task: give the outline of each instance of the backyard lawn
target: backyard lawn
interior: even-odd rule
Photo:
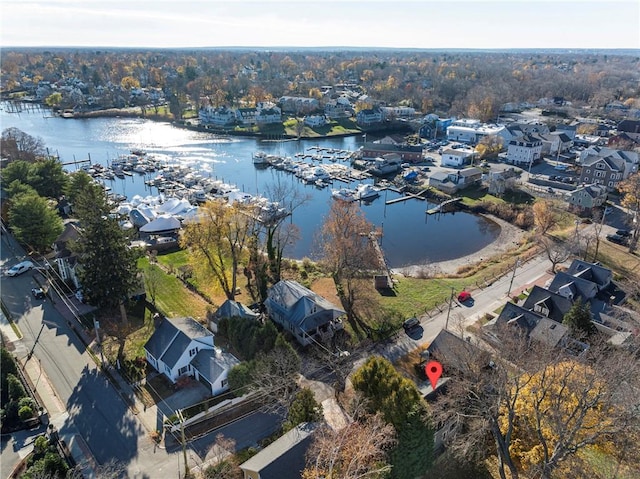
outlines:
[[[212,306],[198,294],[186,288],[184,284],[178,278],[171,274],[159,274],[157,279],[158,283],[157,287],[156,302],[155,306],[166,316],[173,317],[189,316],[201,320],[206,318],[207,309]],[[149,263],[147,258],[140,258],[138,265],[142,270],[148,268]],[[160,258],[157,262],[161,263]]]

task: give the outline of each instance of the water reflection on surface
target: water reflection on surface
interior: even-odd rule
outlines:
[[[241,190],[253,194],[264,194],[276,184],[285,183],[310,196],[311,200],[294,212],[291,220],[300,228],[300,239],[284,253],[288,256],[297,258],[314,257],[318,249],[314,240],[332,201],[329,188],[320,189],[314,186],[304,184],[291,174],[271,169],[256,169],[251,162],[252,153],[257,150],[292,157],[297,153],[304,153],[311,147],[320,146],[353,151],[362,146],[363,138],[359,136],[331,139],[276,142],[261,141],[255,138],[221,137],[174,127],[170,124],[138,119],[121,118],[65,119],[54,117],[47,118],[41,113],[8,113],[3,110],[0,114],[2,128],[15,127],[33,136],[41,137],[52,153],[56,153],[66,162],[87,158],[106,165],[117,156],[138,148],[171,161],[188,165],[210,176],[238,186]],[[383,232],[381,243],[389,265],[393,267],[448,260],[474,253],[494,240],[501,230],[498,225],[479,216],[463,213],[427,216],[425,212],[431,205],[424,201],[412,200],[386,205],[384,201],[398,197],[397,193],[386,191],[372,203],[361,205],[367,219]],[[114,192],[128,196],[158,194],[158,190],[146,186],[144,180],[150,176],[135,175],[107,182]],[[355,187],[356,183],[338,183],[334,187]]]

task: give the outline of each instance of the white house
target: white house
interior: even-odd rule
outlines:
[[[356,120],[358,125],[363,126],[368,126],[380,123],[383,121],[382,112],[378,107],[374,109],[364,109],[360,111],[356,114]]]
[[[60,277],[64,280],[72,283],[77,288],[81,287],[77,274],[76,268],[78,264],[76,255],[69,249],[69,242],[77,241],[79,237],[78,225],[71,220],[65,223],[63,232],[60,235],[54,242],[52,246],[55,256],[55,261]]]
[[[258,112],[257,108],[239,108],[235,110],[236,119],[240,124],[245,125],[252,125],[256,124],[256,119]]]
[[[484,136],[500,136],[507,142],[511,135],[504,125],[490,124],[484,124],[475,119],[457,119],[446,129],[448,140],[472,144],[477,144]]]
[[[342,96],[334,100],[327,101],[324,107],[324,111],[326,116],[333,119],[340,118],[348,117],[352,116],[353,108],[349,100],[346,96]]]
[[[282,120],[282,116],[281,109],[274,105],[270,107],[258,107],[255,119],[256,124],[263,124],[280,123]]]
[[[228,390],[227,377],[228,371],[239,362],[233,355],[222,351],[214,346],[214,335],[192,318],[184,317],[182,318],[163,318],[144,347],[147,361],[159,372],[166,375],[174,384],[179,377],[187,375],[194,377],[210,389],[212,396]]]
[[[507,150],[507,161],[517,166],[527,168],[541,158],[542,146],[542,141],[537,135],[531,134],[525,134],[510,141]]]
[[[322,115],[311,115],[309,116],[305,116],[304,121],[305,124],[312,128],[324,126],[327,122],[325,117]]]
[[[457,149],[447,148],[442,152],[441,161],[441,166],[456,167],[461,167],[467,164],[470,164],[474,154],[474,150],[466,148],[462,149]]]
[[[210,106],[206,106],[199,110],[199,119],[202,124],[209,124],[219,126],[223,126],[231,124],[235,122],[236,116],[234,111],[225,107],[218,108],[214,108]]]

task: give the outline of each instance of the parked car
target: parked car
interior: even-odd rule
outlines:
[[[472,297],[470,293],[466,291],[462,291],[458,296],[458,300],[461,304],[462,303],[469,301]]]
[[[31,261],[23,261],[13,266],[7,270],[6,275],[12,277],[17,276],[29,270],[33,269],[34,265]]]
[[[32,295],[37,299],[44,299],[45,297],[45,293],[43,289],[41,288],[32,288],[31,291]]]
[[[624,229],[620,229],[616,231],[615,234],[619,235],[619,236],[627,238],[631,236],[631,231],[629,230]]]
[[[413,317],[408,319],[403,322],[403,327],[405,331],[409,331],[416,327],[420,325],[420,321],[417,317]]]
[[[626,243],[626,238],[620,235],[616,234],[611,234],[606,236],[606,239],[611,242],[616,244],[625,245]]]

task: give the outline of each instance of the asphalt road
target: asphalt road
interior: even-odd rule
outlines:
[[[0,286],[4,303],[25,338],[14,342],[16,356],[23,360],[33,348],[33,356],[30,361],[37,362],[52,388],[60,407],[49,419],[58,429],[61,437],[68,439],[79,433],[100,465],[113,460],[126,466],[128,478],[164,479],[179,476],[184,470],[181,447],[157,447],[119,393],[99,370],[80,339],[49,299],[37,300],[31,296],[31,289],[44,282],[39,272],[31,271],[17,277],[0,276]],[[221,433],[235,440],[238,449],[256,444],[256,438],[264,438],[277,430],[281,418],[272,414],[255,413],[188,444],[190,467],[202,464],[217,434]],[[20,432],[2,440],[2,474],[5,478],[16,462],[28,453],[32,437],[42,430]],[[10,236],[3,234],[0,240],[0,265],[3,271],[25,258],[24,253]],[[36,383],[36,391],[44,385]]]
[[[430,317],[426,315],[420,316],[420,326],[413,329],[408,333],[400,332],[398,338],[394,341],[379,345],[374,349],[375,353],[383,356],[393,362],[419,347],[426,347],[437,335],[445,327],[458,334],[467,326],[475,322],[486,313],[494,311],[509,300],[507,295],[512,279],[511,290],[511,295],[523,287],[532,283],[544,276],[552,265],[543,254],[521,265],[516,268],[515,275],[509,273],[482,290],[471,291],[473,301],[462,305],[455,300],[450,310],[446,308],[441,312]]]
[[[78,433],[83,437],[99,464],[114,459],[129,466],[129,477],[166,478],[169,470],[175,473],[175,459],[167,454],[154,453],[153,443],[118,393],[105,377],[99,373],[92,358],[87,352],[83,344],[49,300],[35,300],[29,290],[37,285],[34,276],[38,272],[29,272],[13,278],[3,275],[0,281],[2,300],[25,338],[15,343],[17,358],[25,358],[33,347],[33,356],[29,361],[38,361],[44,373],[53,387],[65,413],[57,417],[51,417],[51,422],[58,426],[61,437],[69,438]],[[0,260],[3,270],[22,259],[24,253],[4,233],[0,253]],[[34,343],[39,334],[38,341],[34,349]]]

